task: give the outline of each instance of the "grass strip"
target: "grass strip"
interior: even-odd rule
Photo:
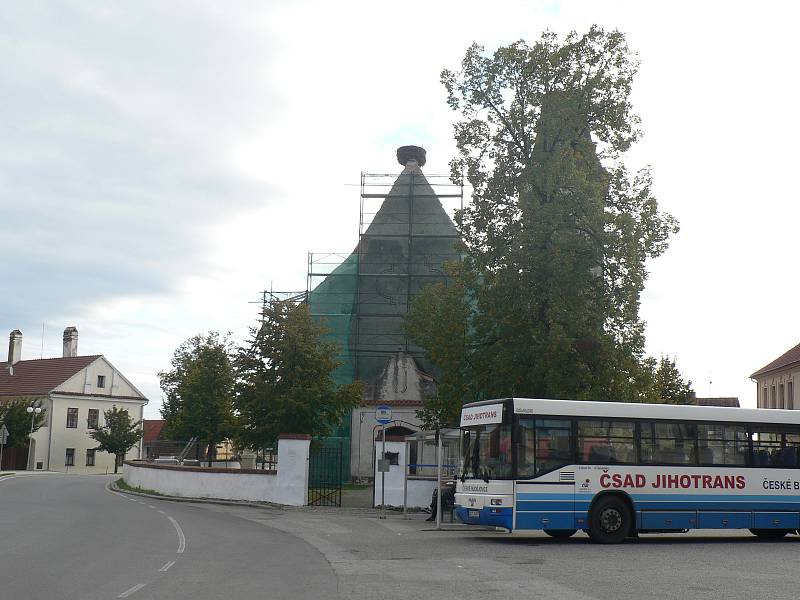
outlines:
[[[164,495],[154,490],[143,488],[136,486],[131,486],[125,482],[123,478],[119,478],[121,479],[116,480],[115,485],[120,489],[144,494],[148,495],[159,496],[164,496]]]

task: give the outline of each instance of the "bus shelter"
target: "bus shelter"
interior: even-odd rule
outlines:
[[[460,443],[461,437],[459,429],[442,429],[437,439],[437,431],[421,431],[405,436],[387,436],[384,451],[383,444],[375,444],[375,467],[374,506],[403,507],[404,513],[408,508],[419,509],[430,506],[433,493],[440,481],[446,481],[456,477],[460,463]],[[379,471],[378,462],[381,458],[385,458],[385,463],[388,469],[384,474]],[[385,452],[385,456],[381,457],[381,452]]]
[[[403,481],[403,509],[405,513],[409,507],[425,507],[430,505],[434,489],[439,489],[437,496],[439,503],[441,503],[441,487],[442,481],[451,480],[457,476],[461,454],[460,448],[461,434],[459,429],[443,429],[438,431],[422,431],[406,436],[405,443],[405,453],[406,459]],[[441,523],[441,504],[437,506],[437,526]]]
[[[375,473],[374,504],[398,507],[403,507],[403,514],[409,509],[425,508],[430,505],[434,490],[441,487],[442,482],[454,479],[457,475],[461,459],[461,432],[457,429],[442,429],[438,431],[420,431],[401,438],[387,439],[384,459],[389,468],[386,473]],[[383,447],[376,444],[376,465]],[[437,524],[441,517],[441,511],[437,509]]]

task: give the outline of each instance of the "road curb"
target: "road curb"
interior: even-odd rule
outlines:
[[[183,503],[193,503],[212,504],[228,506],[250,507],[255,508],[279,510],[285,510],[287,507],[280,505],[265,502],[261,503],[256,502],[236,501],[218,499],[170,496],[166,495],[149,494],[141,492],[124,489],[116,485],[116,481],[112,480],[107,484],[106,488],[110,491],[128,495],[160,500]]]
[[[374,517],[378,517],[381,509],[371,508],[348,508],[336,507],[292,506],[263,502],[233,501],[229,500],[205,498],[183,497],[150,494],[128,490],[118,487],[115,480],[110,480],[106,487],[109,491],[152,499],[183,503],[192,503],[211,504],[225,506],[245,507],[276,510],[283,512],[308,512],[321,513],[332,512],[344,515]],[[388,514],[402,515],[401,511],[389,509]],[[465,531],[467,526],[459,523],[459,531]],[[420,512],[416,513],[409,511],[409,514],[424,514]],[[457,525],[453,523],[447,525]]]

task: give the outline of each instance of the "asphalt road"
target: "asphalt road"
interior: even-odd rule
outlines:
[[[338,576],[341,598],[360,600],[446,600],[479,599],[640,600],[644,599],[739,600],[767,599],[795,600],[800,597],[800,537],[794,536],[774,542],[759,540],[746,531],[647,535],[616,546],[596,545],[581,533],[563,543],[540,533],[518,538],[506,533],[470,530],[462,525],[447,525],[448,531],[437,531],[418,514],[407,520],[392,512],[385,521],[369,515],[339,510],[293,511],[272,519],[259,518],[256,512],[230,507],[212,507],[208,510],[237,514],[299,537],[315,547],[326,557]]]
[[[795,599],[800,597],[799,536],[773,542],[760,540],[745,532],[699,533],[647,536],[615,546],[592,545],[582,533],[562,543],[540,534],[522,537],[453,525],[436,532],[421,514],[406,520],[396,513],[381,521],[372,511],[340,509],[281,510],[169,502],[114,494],[105,490],[106,476],[41,475],[0,479],[0,599],[5,600],[85,600],[123,598],[182,599],[388,600],[555,599],[563,600],[718,599]]]
[[[104,600],[117,598],[148,599],[201,599],[328,598],[335,595],[337,579],[328,562],[314,547],[294,536],[224,512],[207,510],[204,506],[137,498],[106,491],[107,476],[38,474],[0,478],[0,597],[4,600]],[[258,511],[263,518],[273,518],[280,511]]]

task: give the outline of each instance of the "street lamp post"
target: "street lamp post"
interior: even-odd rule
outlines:
[[[33,434],[35,417],[42,412],[42,408],[38,407],[29,406],[26,410],[31,416],[31,426],[29,438],[29,444],[27,461],[27,465],[30,466],[31,454],[31,448],[33,444],[32,435]]]

